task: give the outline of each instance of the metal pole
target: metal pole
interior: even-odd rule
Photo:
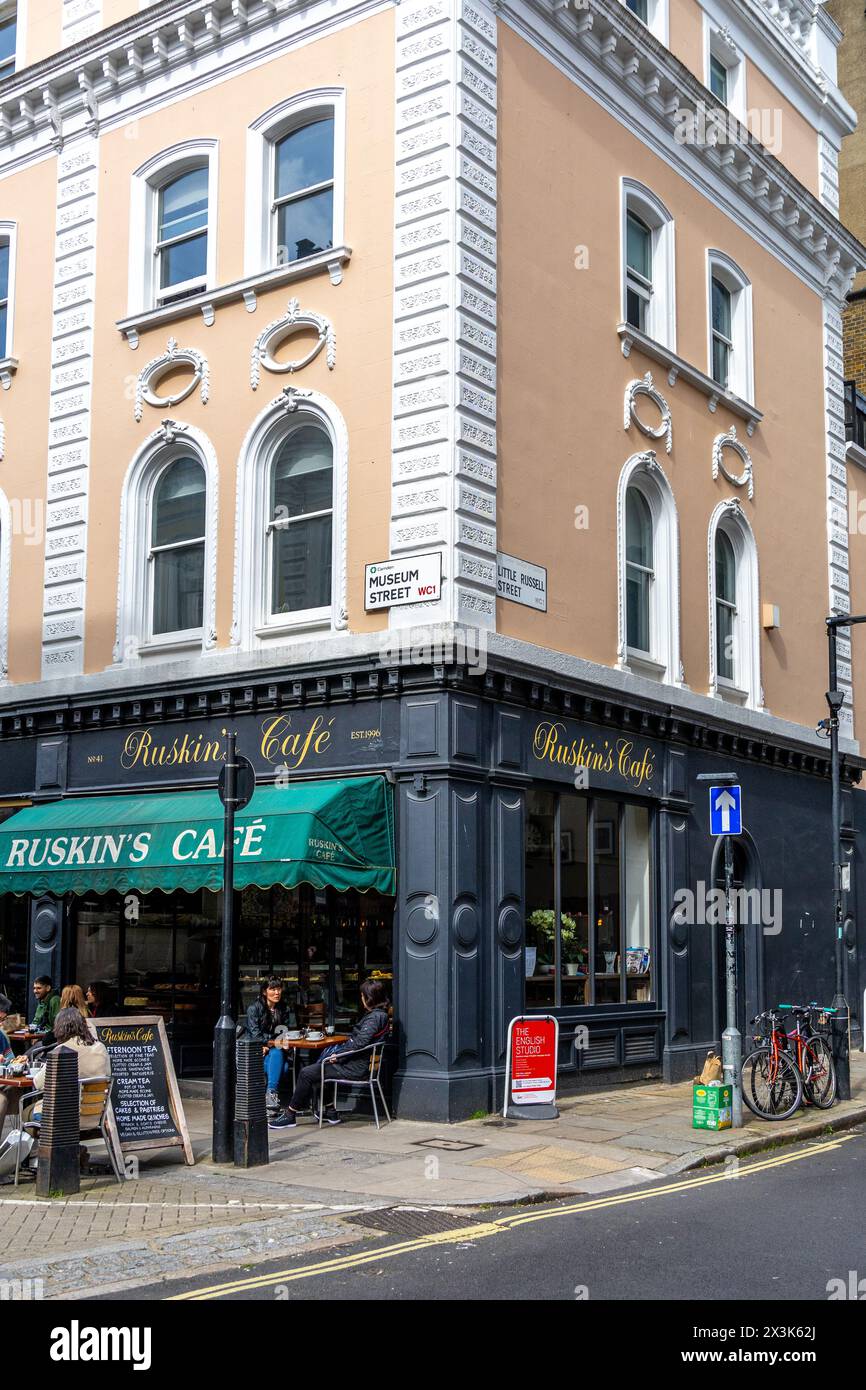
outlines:
[[[733,882],[733,857],[731,835],[724,835],[725,916],[726,1027],[722,1036],[722,1048],[723,1068],[726,1081],[732,1087],[732,1128],[742,1127],[742,1038],[737,1026],[737,997],[736,942],[732,894]]]
[[[221,1015],[216,1025],[214,1039],[213,1120],[212,1158],[215,1163],[232,1163],[234,1158],[233,1125],[234,1113],[236,1028],[234,1018],[234,953],[233,930],[234,888],[233,861],[235,814],[237,799],[236,732],[227,734],[227,747],[225,785],[223,907],[223,921],[221,961]]]
[[[833,879],[833,906],[835,989],[833,1007],[836,1011],[832,1023],[833,1056],[837,1074],[837,1095],[839,1100],[850,1099],[850,1067],[848,1043],[848,1008],[844,993],[844,963],[841,818],[841,774],[839,748],[839,710],[841,706],[837,683],[837,627],[843,624],[828,619],[827,628],[829,648],[829,679],[827,697],[830,713],[829,724],[831,767],[831,800]]]

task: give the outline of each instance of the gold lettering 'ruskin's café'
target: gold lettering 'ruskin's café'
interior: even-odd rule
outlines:
[[[149,726],[131,731],[124,742],[120,760],[123,768],[129,770],[219,764],[225,761],[225,729],[221,730],[222,738],[215,738],[202,732],[195,734],[186,731],[168,738]],[[258,752],[266,764],[297,770],[308,761],[324,754],[329,747],[335,718],[316,715],[305,727],[295,728],[292,715],[277,715],[262,722]]]
[[[588,738],[580,734],[571,736],[564,722],[542,721],[535,727],[532,744],[534,757],[542,761],[569,768],[585,768],[588,773],[597,773],[620,777],[634,790],[649,790],[655,771],[655,751],[645,744],[638,744],[626,737],[612,739],[602,738]]]

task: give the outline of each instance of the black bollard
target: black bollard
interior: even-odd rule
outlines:
[[[236,1088],[234,1134],[234,1165],[246,1168],[268,1164],[269,1158],[267,1115],[265,1102],[266,1086],[261,1043],[241,1038],[236,1045]]]
[[[36,1192],[41,1196],[74,1194],[80,1191],[79,1137],[80,1133],[78,1067],[77,1053],[70,1049],[58,1046],[49,1054],[47,1060],[41,1124],[39,1135]]]

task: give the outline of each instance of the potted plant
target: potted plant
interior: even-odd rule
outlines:
[[[578,943],[579,925],[575,918],[569,913],[561,913],[561,940],[564,971],[570,975],[576,975],[586,968],[586,949]],[[539,956],[544,955],[552,967],[554,956],[554,935],[556,924],[556,913],[551,909],[536,909],[528,917],[527,926],[534,929],[538,944]]]

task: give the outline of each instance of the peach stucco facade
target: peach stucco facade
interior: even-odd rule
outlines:
[[[620,320],[620,177],[634,178],[658,194],[676,223],[677,353],[707,372],[707,249],[724,250],[752,281],[756,405],[766,416],[748,442],[755,472],[755,499],[742,501],[757,537],[762,600],[781,607],[781,629],[761,638],[762,673],[766,706],[786,718],[807,724],[822,703],[827,543],[812,521],[824,508],[821,302],[771,255],[702,196],[689,181],[649,151],[518,37],[505,30],[500,48],[501,152],[500,294],[507,309],[500,332],[500,541],[502,550],[549,567],[550,608],[546,615],[500,601],[498,619],[501,632],[610,665],[617,659],[616,482],[627,457],[652,445],[635,426],[623,430],[622,400],[629,381],[650,369],[672,407],[673,451],[658,453],[676,498],[680,526],[682,655],[686,684],[699,692],[708,682],[707,534],[710,515],[717,502],[740,491],[711,473],[713,439],[719,432],[745,424],[722,405],[711,415],[706,396],[682,380],[670,389],[659,366],[635,350],[625,361],[615,327]],[[797,342],[797,353],[779,352],[779,343]],[[575,512],[588,508],[588,526]]]

